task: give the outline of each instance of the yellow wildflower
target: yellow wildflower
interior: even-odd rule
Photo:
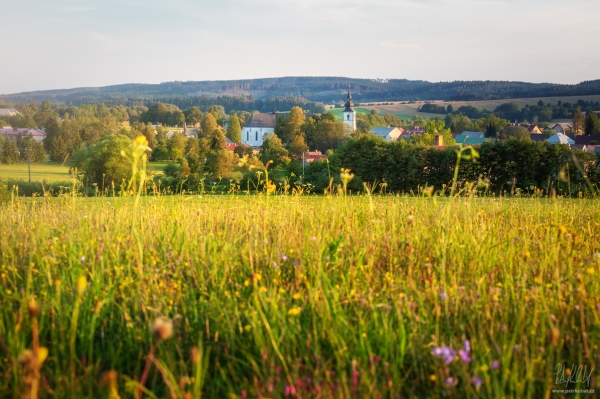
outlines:
[[[299,307],[295,307],[288,310],[288,315],[291,316],[296,316],[300,314],[302,310],[303,309]]]

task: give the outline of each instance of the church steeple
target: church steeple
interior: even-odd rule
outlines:
[[[350,84],[348,87],[348,91],[347,100],[345,104],[345,108],[346,108],[345,112],[352,112],[353,110],[352,96],[350,90]]]
[[[347,125],[353,130],[356,130],[356,112],[353,108],[352,97],[350,90],[350,86],[349,85],[348,90],[347,100],[345,104],[345,108],[343,112],[343,122]]]

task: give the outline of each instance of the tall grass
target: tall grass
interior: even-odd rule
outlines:
[[[593,370],[589,389],[597,389],[600,331],[600,288],[599,277],[600,205],[596,200],[548,199],[390,197],[220,196],[141,198],[137,207],[133,198],[20,199],[0,210],[0,397],[18,398],[26,391],[26,374],[19,357],[33,345],[32,327],[49,353],[40,370],[39,397],[84,398],[177,397],[419,398],[424,397],[549,397],[555,386],[555,367],[560,363],[585,365]],[[172,320],[173,335],[160,340],[151,327],[160,316]],[[28,315],[28,305],[34,297],[40,309],[35,324]],[[581,381],[568,387],[588,388]],[[148,362],[147,380],[141,377]]]

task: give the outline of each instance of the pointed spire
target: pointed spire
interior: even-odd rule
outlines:
[[[352,102],[352,96],[350,90],[350,84],[348,87],[348,93],[347,100],[345,104],[346,110],[352,110],[353,105]]]

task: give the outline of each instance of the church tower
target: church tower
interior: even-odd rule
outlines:
[[[352,97],[350,91],[350,87],[349,85],[347,100],[345,104],[345,108],[343,112],[343,122],[353,129],[351,130],[356,130],[356,112],[353,108]]]

